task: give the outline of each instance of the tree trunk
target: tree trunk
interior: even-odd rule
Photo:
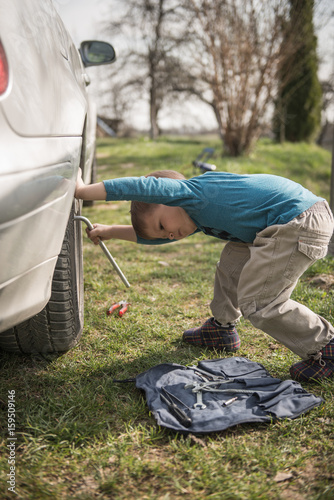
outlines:
[[[331,174],[330,195],[330,207],[332,212],[334,213],[334,125],[333,127],[332,148],[332,153]],[[333,256],[334,256],[334,233],[333,235],[330,244],[329,243],[328,255]]]
[[[150,93],[150,137],[153,141],[154,140],[159,136],[159,128],[157,120],[158,111],[156,95],[156,91],[154,87],[154,85],[153,84]]]

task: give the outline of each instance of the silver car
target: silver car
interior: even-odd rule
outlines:
[[[112,63],[115,59],[115,52],[111,44],[95,41],[85,41],[77,50],[50,0],[0,0],[0,243],[0,348],[15,352],[48,354],[65,352],[77,343],[82,333],[83,319],[82,239],[80,222],[74,221],[74,215],[80,212],[80,205],[73,198],[78,167],[82,168],[85,182],[90,182],[93,175],[96,120],[95,107],[90,103],[86,88],[89,80],[84,67]]]

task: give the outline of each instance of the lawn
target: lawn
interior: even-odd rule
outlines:
[[[192,436],[179,435],[159,427],[149,412],[142,394],[131,383],[115,384],[112,380],[133,377],[153,366],[165,362],[173,362],[185,365],[196,364],[199,360],[227,357],[225,353],[189,346],[181,342],[183,329],[199,325],[210,315],[209,306],[212,294],[214,271],[222,246],[220,240],[197,235],[174,244],[150,248],[129,243],[110,241],[107,246],[131,284],[131,288],[126,289],[99,248],[84,238],[85,308],[85,325],[81,341],[73,350],[51,362],[1,352],[0,396],[1,418],[0,498],[14,498],[8,490],[10,451],[7,447],[7,393],[15,389],[16,421],[16,497],[23,499],[148,499],[171,500],[182,499],[243,500],[254,499],[329,500],[334,498],[333,419],[334,415],[333,380],[303,385],[305,389],[323,398],[323,404],[298,418],[265,424],[244,424],[213,435]],[[144,139],[99,139],[97,151],[99,180],[112,177],[145,174],[153,170],[165,168],[178,170],[188,177],[195,175],[191,163],[204,147],[216,147],[216,169],[240,173],[270,173],[286,176],[303,184],[317,194],[329,198],[331,154],[313,145],[276,145],[268,140],[261,141],[250,157],[235,159],[221,156],[219,140],[208,137],[188,138],[164,137],[155,142]],[[285,380],[289,378],[289,367],[298,357],[242,319],[238,327],[242,342],[240,350],[235,354],[263,364],[272,376]],[[333,294],[330,279],[334,274],[334,259],[327,257],[315,265],[305,274],[294,292],[294,298],[309,306],[334,323]],[[104,203],[98,202],[82,211],[92,222],[129,224],[129,202]],[[123,317],[105,315],[112,302],[126,299],[132,305]],[[315,280],[320,274],[329,280]]]

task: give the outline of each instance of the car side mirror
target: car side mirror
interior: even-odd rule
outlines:
[[[116,54],[114,48],[109,43],[100,41],[90,40],[92,41],[85,41],[81,43],[79,51],[84,65],[85,67],[101,65],[113,63],[116,59]]]

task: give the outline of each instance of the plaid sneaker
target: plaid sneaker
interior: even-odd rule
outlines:
[[[322,358],[333,360],[334,360],[334,338],[320,351],[322,354]]]
[[[312,358],[299,362],[295,364],[290,367],[290,374],[293,380],[302,381],[319,380],[324,378],[328,378],[334,375],[334,361],[321,359],[317,360]]]
[[[320,352],[314,356],[312,356],[308,359],[295,364],[290,367],[290,373],[293,379],[300,381],[307,381],[311,379],[318,380],[323,378],[327,378],[331,377],[334,373],[334,337]]]
[[[240,346],[241,342],[235,326],[233,325],[227,327],[219,326],[216,324],[213,317],[210,317],[200,328],[186,330],[183,334],[183,340],[191,344],[204,346],[219,349],[223,349],[229,352],[236,352]]]

